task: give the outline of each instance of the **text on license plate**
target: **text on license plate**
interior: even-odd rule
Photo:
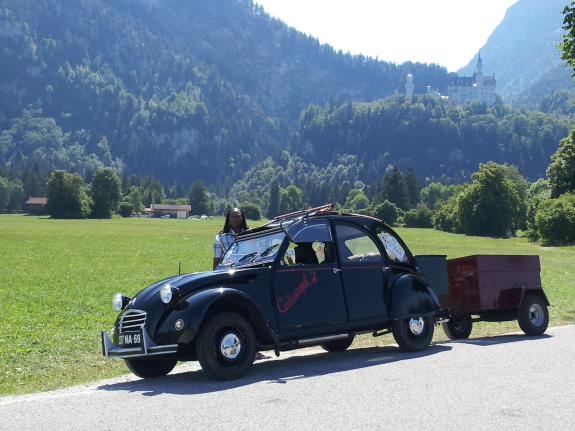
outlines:
[[[119,337],[119,345],[129,345],[140,344],[141,340],[141,335],[140,333],[136,333],[134,334],[120,334]]]

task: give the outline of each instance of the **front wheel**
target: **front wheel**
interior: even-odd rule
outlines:
[[[125,363],[128,369],[137,376],[143,378],[155,378],[167,375],[173,369],[177,363],[176,359],[157,360],[143,359],[125,359]]]
[[[257,348],[256,336],[249,322],[245,318],[235,313],[228,312],[218,314],[210,318],[201,328],[198,337],[196,350],[198,359],[203,370],[212,377],[218,380],[231,380],[240,378],[248,372],[254,361]]]
[[[526,295],[521,306],[517,312],[517,317],[519,325],[522,330],[526,335],[535,336],[542,335],[547,329],[549,321],[549,317],[547,305],[543,299],[536,295]]]
[[[392,325],[392,332],[395,340],[401,349],[408,352],[415,352],[425,350],[429,345],[433,337],[434,329],[432,318],[428,317],[416,317],[407,319],[399,320],[394,321]]]

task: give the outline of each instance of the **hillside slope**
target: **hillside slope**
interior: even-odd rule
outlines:
[[[559,52],[553,43],[560,42],[563,34],[562,25],[563,16],[561,12],[568,2],[564,0],[520,0],[508,9],[502,22],[497,26],[480,51],[483,62],[483,73],[490,75],[494,72],[497,82],[497,91],[507,101],[522,91],[526,89],[549,70],[558,64],[562,64]],[[474,72],[477,61],[477,53],[467,65],[458,70],[458,74],[470,76]]]
[[[445,92],[449,74],[445,68],[434,64],[411,63],[395,64],[359,55],[355,56],[336,51],[327,44],[320,45],[317,39],[300,32],[268,14],[250,0],[138,0],[149,9],[153,23],[174,40],[179,41],[197,57],[217,66],[221,73],[230,81],[240,83],[248,94],[256,96],[264,109],[270,116],[281,116],[297,121],[302,110],[312,103],[322,106],[328,101],[340,99],[367,102],[384,98],[397,92],[405,93],[406,74],[411,73],[418,76],[415,93],[426,93],[426,84]]]

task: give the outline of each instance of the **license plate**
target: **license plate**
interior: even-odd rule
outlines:
[[[119,345],[122,346],[128,346],[139,345],[141,341],[141,334],[139,333],[130,333],[126,334],[120,334],[119,337]]]

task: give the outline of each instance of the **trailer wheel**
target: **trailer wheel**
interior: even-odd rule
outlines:
[[[402,350],[409,352],[415,352],[425,350],[429,345],[433,337],[434,327],[431,317],[415,317],[417,318],[412,318],[394,321],[392,325],[392,331],[394,339]]]
[[[526,295],[522,304],[517,311],[517,319],[520,327],[526,335],[535,336],[543,334],[547,329],[549,321],[549,317],[547,305],[543,299],[536,295]]]
[[[450,340],[467,339],[470,335],[472,331],[472,321],[464,322],[458,321],[451,318],[449,321],[442,324],[443,329],[446,335]],[[471,316],[462,316],[463,320],[469,320]]]

